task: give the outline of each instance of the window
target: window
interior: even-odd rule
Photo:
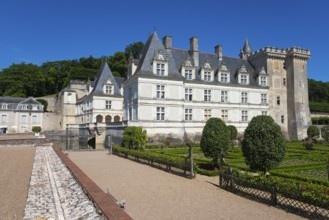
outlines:
[[[204,74],[204,80],[207,81],[211,81],[211,72],[207,71],[205,71]]]
[[[32,118],[32,123],[37,123],[37,115],[33,115]]]
[[[265,76],[261,76],[260,83],[261,86],[266,86],[267,85],[266,81],[266,77]]]
[[[245,85],[248,83],[248,80],[247,77],[248,79],[247,75],[243,74],[241,74],[240,79],[240,84]]]
[[[221,80],[219,80],[223,83],[228,83],[229,82],[228,79],[228,74],[226,73],[221,73]]]
[[[7,115],[1,115],[1,122],[3,123],[7,123]]]
[[[267,94],[261,94],[261,104],[263,105],[267,105]]]
[[[211,90],[204,90],[204,101],[206,101],[210,102],[211,100]]]
[[[192,109],[185,109],[185,121],[191,121],[192,119]]]
[[[112,102],[110,101],[106,101],[105,109],[106,108],[107,109],[111,109]]]
[[[27,115],[21,115],[21,123],[27,123]]]
[[[221,102],[226,103],[228,102],[228,92],[226,91],[221,91]]]
[[[277,105],[280,105],[280,96],[277,96]]]
[[[26,105],[22,105],[21,109],[23,110],[27,110],[28,108],[28,106]]]
[[[284,121],[284,115],[281,115],[281,122],[283,125]]]
[[[241,103],[248,103],[248,94],[246,92],[242,92],[241,95]]]
[[[204,120],[207,121],[210,117],[211,119],[211,109],[204,109]]]
[[[165,86],[163,85],[156,85],[156,98],[160,99],[164,99],[165,97]]]
[[[165,64],[161,63],[156,63],[156,75],[160,76],[164,76],[165,70]]]
[[[265,116],[267,115],[267,111],[262,111],[262,115]]]
[[[192,89],[190,88],[186,88],[185,91],[185,100],[188,101],[192,101],[193,96],[192,93]]]
[[[192,70],[190,69],[185,69],[185,79],[188,80],[192,80]]]
[[[283,78],[283,86],[286,86],[286,78]]]
[[[3,110],[7,110],[8,108],[8,104],[2,104],[2,108]]]
[[[242,122],[247,122],[248,120],[248,111],[244,110],[242,110]]]
[[[228,110],[221,110],[221,117],[224,122],[228,121]]]
[[[105,94],[112,94],[113,92],[113,86],[111,85],[105,85]]]
[[[163,107],[157,107],[156,110],[156,119],[159,121],[163,121],[165,118],[165,108]]]

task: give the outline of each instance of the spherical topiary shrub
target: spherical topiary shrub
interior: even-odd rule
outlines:
[[[312,125],[308,127],[307,131],[307,135],[309,138],[313,138],[320,135],[320,131],[318,127],[314,125]]]
[[[329,143],[329,125],[327,125],[321,128],[321,135],[324,140],[328,143]]]
[[[275,123],[273,119],[269,116],[255,116],[251,121],[246,129],[244,133],[244,138],[242,142],[242,147],[243,155],[247,164],[253,170],[257,170],[265,172],[271,168],[280,164],[284,157],[285,151],[284,138],[280,126]]]
[[[229,145],[229,133],[226,125],[221,119],[217,118],[210,118],[206,123],[205,127],[203,129],[200,145],[201,149],[206,157],[210,157],[214,159],[213,160],[215,166],[217,165],[218,159],[221,153],[225,153],[228,149]]]
[[[232,125],[228,125],[227,127],[229,132],[230,140],[232,141],[237,139],[237,135],[238,135],[237,129],[236,127]]]

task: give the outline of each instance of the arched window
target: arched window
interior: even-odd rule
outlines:
[[[109,115],[108,114],[105,118],[105,122],[108,123],[112,121],[112,117]]]
[[[103,116],[101,115],[97,115],[96,118],[96,122],[98,122],[102,123],[103,121]]]
[[[120,120],[120,116],[116,115],[114,118],[114,122],[119,122]]]

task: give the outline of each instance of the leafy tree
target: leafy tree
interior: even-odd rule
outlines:
[[[116,52],[114,55],[109,58],[109,62],[108,63],[114,76],[122,77],[126,77],[127,73],[127,67],[128,63],[123,52]]]
[[[217,166],[218,162],[218,159],[221,153],[226,153],[228,149],[229,145],[229,132],[226,125],[221,119],[217,118],[210,118],[206,123],[205,127],[203,129],[200,145],[201,149],[206,157],[212,157],[214,165]]]
[[[237,128],[233,125],[228,125],[227,127],[229,132],[230,140],[232,141],[237,139],[238,131],[237,133]]]
[[[327,125],[321,128],[321,135],[324,140],[328,143],[329,143],[329,125]]]
[[[135,59],[139,58],[139,54],[140,55],[144,45],[143,42],[135,42],[133,43],[128,45],[125,49],[125,56],[127,61],[129,60],[130,54],[132,55],[134,59]]]
[[[45,99],[37,99],[35,100],[42,104],[44,108],[42,109],[46,112],[47,111],[48,103]]]
[[[147,134],[145,130],[143,132],[143,128],[141,127],[133,126],[129,126],[124,129],[123,136],[122,146],[126,148],[138,150],[143,150],[147,142]]]
[[[271,168],[280,164],[284,157],[285,151],[284,138],[280,126],[275,123],[273,119],[269,116],[255,116],[251,121],[246,129],[244,133],[244,139],[242,142],[242,149],[247,165],[253,170],[259,170],[265,172]]]
[[[320,131],[318,127],[314,125],[312,125],[308,127],[307,131],[307,135],[309,138],[313,138],[320,135]]]

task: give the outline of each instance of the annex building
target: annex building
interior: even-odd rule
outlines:
[[[199,51],[198,38],[194,37],[190,38],[190,49],[173,49],[173,38],[165,35],[162,42],[155,31],[148,37],[139,59],[130,59],[127,79],[124,82],[124,119],[128,120],[128,125],[141,126],[147,131],[149,136],[156,140],[163,140],[168,136],[181,139],[186,135],[198,139],[206,122],[211,117],[218,117],[223,119],[227,124],[236,126],[239,132],[243,132],[252,118],[258,115],[270,115],[281,127],[287,138],[292,139],[301,139],[306,137],[306,131],[311,122],[310,117],[308,95],[307,68],[307,61],[310,57],[310,50],[294,47],[283,49],[271,47],[265,47],[257,51],[253,52],[247,39],[241,51],[239,59],[223,55],[223,49],[221,45],[216,45],[213,53]]]

